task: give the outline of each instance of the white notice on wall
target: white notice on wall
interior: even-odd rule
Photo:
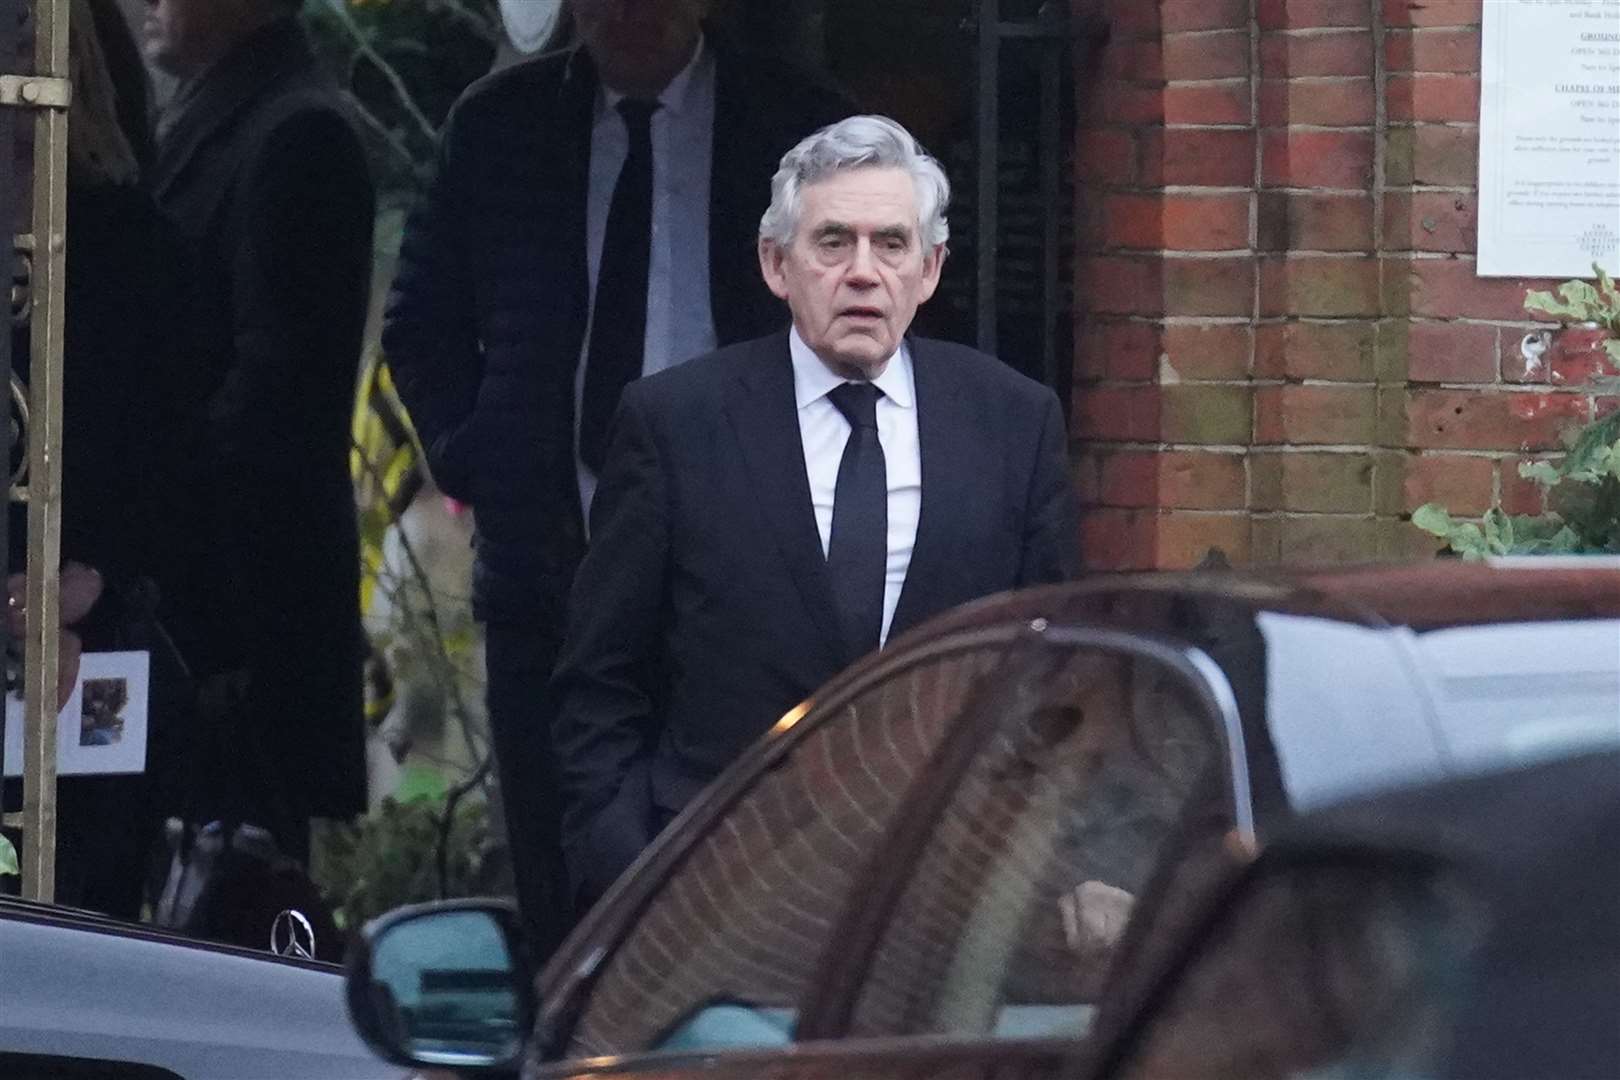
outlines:
[[[1480,195],[1478,271],[1482,276],[1590,277],[1594,261],[1613,271],[1620,262],[1620,0],[1489,0],[1483,6],[1482,107],[1480,135]]]

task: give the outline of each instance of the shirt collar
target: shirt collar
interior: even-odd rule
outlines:
[[[681,114],[692,102],[694,85],[700,74],[707,75],[712,69],[712,60],[708,53],[704,37],[700,34],[697,44],[687,65],[672,78],[657,98],[661,111],[676,115]],[[603,86],[603,112],[614,110],[628,96]]]
[[[794,326],[790,331],[789,344],[794,376],[796,407],[802,409],[827,395],[830,391],[848,380],[833,372],[811,349]],[[872,381],[882,392],[885,398],[902,408],[913,408],[915,399],[912,362],[908,348],[903,342],[886,364],[882,373]]]

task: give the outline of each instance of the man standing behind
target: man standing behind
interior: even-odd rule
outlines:
[[[324,79],[296,16],[302,0],[146,0],[143,40],[148,59],[182,81],[161,125],[153,186],[160,208],[196,247],[200,263],[192,321],[174,333],[194,335],[214,366],[201,453],[210,477],[199,499],[195,563],[186,595],[171,599],[202,631],[185,644],[208,700],[207,735],[225,740],[212,767],[220,789],[203,807],[267,826],[287,854],[307,859],[310,816],[349,817],[365,807],[357,530],[348,466],[350,421],[370,284],[374,195],[363,148],[334,87]]]
[[[763,278],[792,311],[792,330],[726,348],[626,389],[592,518],[593,542],[577,576],[566,644],[556,673],[556,737],[568,801],[564,835],[570,867],[584,897],[598,896],[671,816],[773,722],[832,675],[902,631],[949,607],[993,592],[1069,578],[1078,567],[1076,506],[1068,475],[1063,415],[1053,392],[972,349],[906,335],[918,307],[934,293],[946,252],[948,185],[941,167],[893,120],[861,115],[816,132],[783,157],[757,239]]]
[[[757,278],[753,231],[776,160],[800,133],[844,114],[841,102],[784,69],[740,56],[701,25],[702,0],[569,0],[581,46],[515,65],[480,81],[457,104],[442,135],[439,174],[407,229],[384,332],[388,357],[440,488],[473,506],[478,528],[472,603],[486,630],[488,704],[519,900],[545,954],[571,923],[558,834],[560,812],[544,691],[560,644],[569,586],[586,542],[584,523],[620,392],[627,383],[725,343],[757,336],[783,324],[782,312]]]

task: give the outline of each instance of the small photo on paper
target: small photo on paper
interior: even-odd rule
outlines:
[[[122,677],[84,679],[78,744],[82,747],[104,747],[118,745],[123,740],[126,710],[130,700],[128,680]]]

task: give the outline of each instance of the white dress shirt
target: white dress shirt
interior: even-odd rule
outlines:
[[[649,259],[648,302],[642,375],[652,374],[717,347],[710,297],[709,216],[715,98],[715,63],[701,38],[690,61],[657,98],[661,106],[652,114],[650,129],[653,163],[652,231]],[[629,134],[617,106],[626,96],[603,87],[598,94],[590,153],[587,213],[587,246],[589,297],[593,309],[612,197],[629,150]],[[590,339],[589,319],[575,377],[575,451],[578,485],[587,523],[597,475],[578,456],[578,433]]]
[[[886,465],[888,534],[881,644],[886,642],[915,544],[922,497],[920,452],[913,366],[909,352],[903,344],[873,383],[883,392],[876,404],[876,423]],[[798,418],[811,497],[824,556],[829,549],[838,469],[852,427],[827,395],[846,380],[828,368],[803,340],[795,326],[789,335]]]

